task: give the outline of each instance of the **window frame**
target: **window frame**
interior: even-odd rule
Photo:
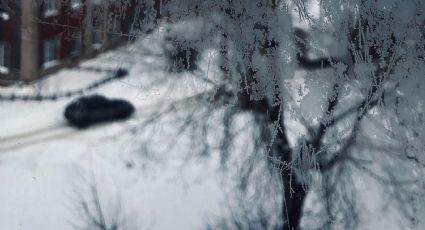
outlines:
[[[76,57],[80,55],[82,50],[82,33],[80,29],[73,29],[72,31],[71,29],[71,34],[69,46],[70,48],[70,53],[69,53],[71,57]]]
[[[59,11],[59,4],[61,3],[56,0],[44,0],[43,3],[43,16],[45,17],[49,17],[58,15]]]
[[[43,52],[42,61],[43,61],[42,65],[44,69],[52,68],[53,67],[59,64],[59,54],[60,40],[56,37],[52,37],[54,38],[49,38],[44,40],[43,43]]]
[[[76,9],[80,9],[78,8],[82,7],[82,0],[70,0],[70,5],[71,9],[75,10]]]
[[[102,48],[103,44],[103,31],[97,28],[98,27],[93,27],[92,34],[92,36],[91,41],[93,49],[98,50],[100,50]]]
[[[9,74],[10,72],[10,65],[9,61],[10,57],[9,52],[10,52],[9,45],[8,43],[1,41],[0,42],[0,74]]]

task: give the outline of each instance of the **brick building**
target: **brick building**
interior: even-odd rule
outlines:
[[[31,81],[53,72],[65,66],[69,66],[84,58],[90,57],[104,50],[133,39],[132,32],[135,26],[140,26],[140,20],[146,16],[146,7],[137,0],[113,1],[101,0],[3,0],[0,3],[0,82],[6,83],[12,81]],[[159,0],[155,0],[150,3],[159,8]]]

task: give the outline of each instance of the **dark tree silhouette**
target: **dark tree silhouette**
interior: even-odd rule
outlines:
[[[208,2],[194,1],[170,1],[162,5],[162,11],[171,25],[198,20],[203,23],[190,39],[184,30],[178,30],[170,35],[177,37],[174,41],[182,43],[182,47],[198,47],[200,52],[209,49],[215,50],[216,64],[223,74],[215,79],[208,77],[208,71],[198,74],[212,89],[187,101],[203,102],[195,106],[189,116],[183,119],[181,132],[190,126],[199,127],[198,131],[205,133],[209,117],[216,111],[223,111],[223,130],[220,150],[223,164],[226,164],[235,144],[234,122],[242,114],[250,114],[256,131],[252,134],[254,149],[245,155],[264,153],[269,162],[269,168],[276,170],[282,186],[281,223],[273,226],[280,229],[300,229],[306,199],[317,182],[312,175],[320,175],[319,192],[322,196],[323,210],[323,229],[336,228],[342,224],[346,229],[355,227],[356,217],[355,187],[352,183],[352,175],[356,168],[387,186],[416,183],[418,179],[404,177],[406,165],[412,164],[421,167],[423,160],[403,154],[403,139],[417,147],[408,137],[402,137],[408,129],[401,130],[396,128],[399,117],[398,112],[401,98],[414,104],[422,100],[416,97],[404,97],[410,87],[401,87],[402,82],[410,81],[423,84],[419,73],[423,71],[422,62],[423,38],[421,34],[423,4],[418,1],[410,2],[408,11],[414,15],[396,12],[401,3],[380,1],[357,1],[345,3],[331,0],[321,1],[320,8],[323,15],[319,18],[311,16],[307,7],[313,1],[236,1]],[[312,109],[319,107],[321,112],[305,118],[311,111],[301,109],[285,85],[285,80],[290,79],[295,68],[307,72],[305,87],[316,88],[324,94],[316,96],[319,104],[307,104]],[[384,127],[391,122],[392,129],[385,128],[389,133],[395,145],[376,144],[382,149],[374,151],[375,145],[367,141],[369,129],[366,125],[371,123]],[[403,206],[408,219],[413,218],[412,203],[406,203],[403,197],[407,187],[400,186],[393,194],[398,194],[397,205]],[[295,144],[291,144],[288,123],[285,119],[294,120],[306,131],[299,137]],[[383,153],[393,151],[398,158],[390,161],[398,165],[399,176],[390,167],[368,164],[389,157]],[[245,164],[246,170],[241,177],[241,184],[245,184],[255,169],[255,161]],[[306,29],[297,28],[293,22],[292,10],[296,10],[298,19],[310,25]],[[336,34],[329,40],[335,44],[326,46],[320,40],[324,30]],[[211,147],[204,138],[199,138],[203,155]],[[369,151],[380,152],[373,156],[366,156],[359,150],[366,146],[370,147]],[[245,229],[239,221],[233,220],[233,227],[220,227]],[[412,107],[410,112],[419,116],[420,111]],[[270,229],[272,225],[260,225],[265,229]],[[327,73],[326,77],[318,73]],[[412,68],[418,70],[414,74]]]

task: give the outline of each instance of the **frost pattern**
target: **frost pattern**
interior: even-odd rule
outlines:
[[[133,4],[137,6],[129,37],[139,35],[139,39],[156,39],[163,43],[163,54],[168,57],[170,77],[181,77],[180,72],[191,72],[205,84],[191,86],[202,92],[182,101],[184,112],[176,112],[176,106],[165,110],[165,114],[173,114],[173,123],[180,127],[170,136],[191,133],[193,150],[203,157],[218,153],[224,171],[237,172],[240,195],[231,206],[228,216],[212,224],[211,229],[363,229],[362,223],[371,222],[369,213],[382,209],[368,207],[372,192],[380,194],[378,201],[389,206],[388,216],[400,217],[399,229],[420,229],[424,224],[420,220],[425,213],[423,200],[419,198],[424,194],[425,140],[423,110],[424,99],[425,5],[422,0],[268,0],[249,1],[239,0],[212,1],[190,0],[181,1],[169,0],[159,1],[101,1],[102,7],[112,7],[118,15],[124,16],[126,7]],[[158,116],[131,131],[142,132],[162,118],[163,110]],[[218,143],[210,141],[212,130],[219,130]],[[114,28],[115,19],[109,18],[108,28]],[[95,14],[108,17],[100,7]],[[236,154],[238,160],[234,170],[232,164]]]

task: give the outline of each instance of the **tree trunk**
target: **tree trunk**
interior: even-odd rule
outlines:
[[[294,177],[289,170],[285,170],[281,172],[281,176],[282,184],[284,185],[283,190],[283,196],[284,200],[282,202],[282,213],[284,222],[282,228],[284,230],[296,230],[300,229],[300,225],[302,216],[302,211],[307,192],[301,183],[297,182]]]
[[[255,116],[259,116],[266,119],[263,124],[259,124],[262,128],[262,139],[265,143],[269,143],[273,138],[272,132],[269,128],[269,125],[278,125],[277,130],[277,135],[273,141],[269,154],[270,157],[278,159],[281,164],[291,164],[293,160],[292,157],[292,151],[287,137],[284,123],[283,108],[283,99],[281,95],[282,86],[281,83],[280,72],[276,68],[280,63],[277,62],[279,42],[269,37],[270,26],[259,24],[257,28],[263,29],[264,41],[257,47],[262,55],[268,59],[271,74],[275,76],[273,84],[275,84],[272,98],[265,96],[260,100],[252,100],[250,96],[253,92],[252,86],[257,84],[256,75],[256,70],[252,67],[256,65],[252,61],[253,52],[249,55],[250,57],[245,65],[248,72],[240,79],[244,79],[241,83],[241,92],[238,93],[238,103],[241,109],[252,112]],[[286,167],[280,171],[280,177],[283,189],[282,194],[282,230],[299,230],[302,216],[302,211],[307,192],[302,183],[298,180],[293,172],[292,167]],[[275,2],[272,3],[273,10],[276,7]],[[282,167],[276,167],[277,170]]]
[[[296,178],[296,176],[291,167],[287,167],[280,170],[280,176],[281,182],[283,186],[282,197],[282,219],[283,223],[282,230],[296,230],[300,229],[300,225],[302,216],[302,212],[304,203],[307,193],[305,186]],[[282,118],[280,124],[281,122],[282,131],[278,133],[275,142],[274,153],[272,154],[278,155],[280,162],[285,163],[292,163],[292,151],[289,144],[284,127]]]
[[[249,93],[241,92],[238,96],[239,105],[245,110],[252,112],[256,116],[260,116],[266,119],[266,124],[260,124],[263,128],[262,138],[264,142],[269,142],[272,136],[268,124],[276,125],[276,121],[279,121],[279,125],[280,127],[276,137],[270,149],[269,155],[278,159],[280,163],[286,163],[290,164],[292,161],[292,151],[287,138],[281,108],[280,106],[274,106],[265,98],[261,100],[257,101],[249,99]],[[300,229],[300,221],[302,217],[302,211],[307,192],[301,182],[298,181],[290,166],[286,168],[281,170],[280,175],[281,182],[283,186],[282,196],[282,230],[296,230]],[[277,168],[275,164],[270,164],[273,166]]]

